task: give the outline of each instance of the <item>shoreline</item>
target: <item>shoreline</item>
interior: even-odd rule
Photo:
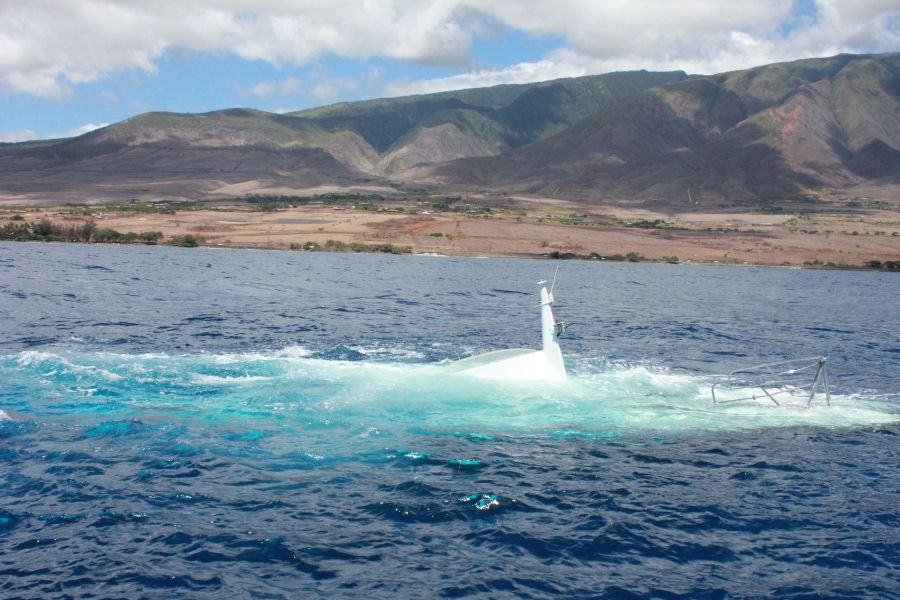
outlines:
[[[898,272],[897,269],[875,268],[864,265],[831,266],[806,264],[802,265],[712,261],[706,262],[690,260],[675,262],[645,258],[635,261],[579,256],[556,258],[543,254],[496,254],[488,255],[444,254],[425,252],[404,252],[400,253],[341,250],[300,250],[282,247],[254,246],[242,246],[236,245],[222,246],[200,245],[192,247],[186,247],[175,244],[155,244],[104,242],[70,242],[55,240],[37,240],[17,241],[0,239],[0,243],[21,244],[40,244],[120,246],[154,246],[199,252],[206,251],[226,251],[245,250],[311,254],[386,255],[426,258],[455,258],[478,259],[543,260],[559,262],[571,261],[640,264],[665,264],[675,266],[734,267],[798,270],[844,271],[886,273]]]
[[[669,214],[611,206],[578,210],[569,205],[535,202],[493,209],[481,206],[464,210],[439,210],[422,201],[362,208],[349,205],[298,206],[266,210],[239,204],[225,207],[200,206],[189,210],[173,210],[163,204],[111,211],[102,206],[27,207],[0,209],[0,231],[15,232],[47,221],[68,238],[85,244],[83,237],[68,237],[89,225],[104,238],[89,243],[144,242],[157,233],[161,245],[304,251],[350,251],[435,256],[495,257],[727,265],[866,270],[896,270],[895,262],[900,261],[900,213],[892,210],[872,210],[865,213],[725,213],[703,212]]]

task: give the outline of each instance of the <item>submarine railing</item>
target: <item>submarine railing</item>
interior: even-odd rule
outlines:
[[[794,397],[808,394],[806,404],[808,408],[818,393],[824,393],[826,404],[830,405],[831,398],[827,370],[827,357],[820,356],[762,364],[747,368],[738,369],[729,373],[724,381],[713,383],[711,390],[714,404],[723,404],[748,400],[769,399],[776,405],[781,406],[776,397],[786,395]],[[753,392],[749,395],[736,398],[722,396],[722,389],[749,389],[758,390],[762,393]],[[718,387],[721,395],[715,395]],[[812,384],[808,383],[812,373]]]

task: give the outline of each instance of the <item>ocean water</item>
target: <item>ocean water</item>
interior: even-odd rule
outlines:
[[[886,598],[900,596],[900,316],[900,279],[895,274],[678,265],[314,254],[258,251],[42,244],[0,244],[0,597],[231,597],[292,598],[309,596],[430,597]],[[571,376],[565,385],[484,382],[446,371],[447,361],[498,348],[540,345],[536,280],[551,277],[559,264],[555,312],[573,325],[560,341]],[[709,388],[731,370],[758,363],[827,354],[833,401],[713,404]]]

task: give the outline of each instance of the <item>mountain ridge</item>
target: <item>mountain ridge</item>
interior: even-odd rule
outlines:
[[[0,196],[58,201],[57,194],[83,201],[150,197],[163,193],[192,200],[242,192],[301,191],[321,186],[390,188],[410,185],[457,192],[478,189],[576,199],[588,202],[647,202],[680,206],[697,201],[709,206],[762,205],[808,193],[830,195],[874,192],[898,200],[900,183],[900,53],[877,55],[843,55],[779,63],[708,76],[637,71],[336,104],[282,115],[241,107],[196,114],[149,112],[75,138],[0,145]]]
[[[900,145],[900,53],[877,57],[844,55],[823,59],[810,59],[718,75],[692,78],[645,92],[600,115],[560,133],[498,157],[456,161],[419,171],[419,179],[437,178],[446,185],[479,185],[523,193],[559,195],[590,198],[591,194],[647,200],[664,194],[680,205],[691,189],[726,203],[766,204],[769,200],[788,198],[810,191],[847,190],[874,182],[897,199]],[[773,78],[778,85],[759,86],[755,81],[760,76],[773,80],[772,70],[789,70],[790,77]]]

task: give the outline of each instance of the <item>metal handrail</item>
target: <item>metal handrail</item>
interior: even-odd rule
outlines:
[[[830,406],[831,397],[827,374],[827,357],[815,357],[768,363],[731,371],[724,382],[717,382],[712,385],[711,390],[714,404],[723,404],[741,401],[769,398],[775,405],[781,406],[775,396],[785,394],[796,395],[807,392],[807,385],[810,373],[815,369],[811,384],[808,388],[809,395],[805,406],[809,407],[820,389],[825,393],[826,404]],[[758,388],[763,393],[737,398],[716,398],[716,387],[726,387],[733,388]]]

